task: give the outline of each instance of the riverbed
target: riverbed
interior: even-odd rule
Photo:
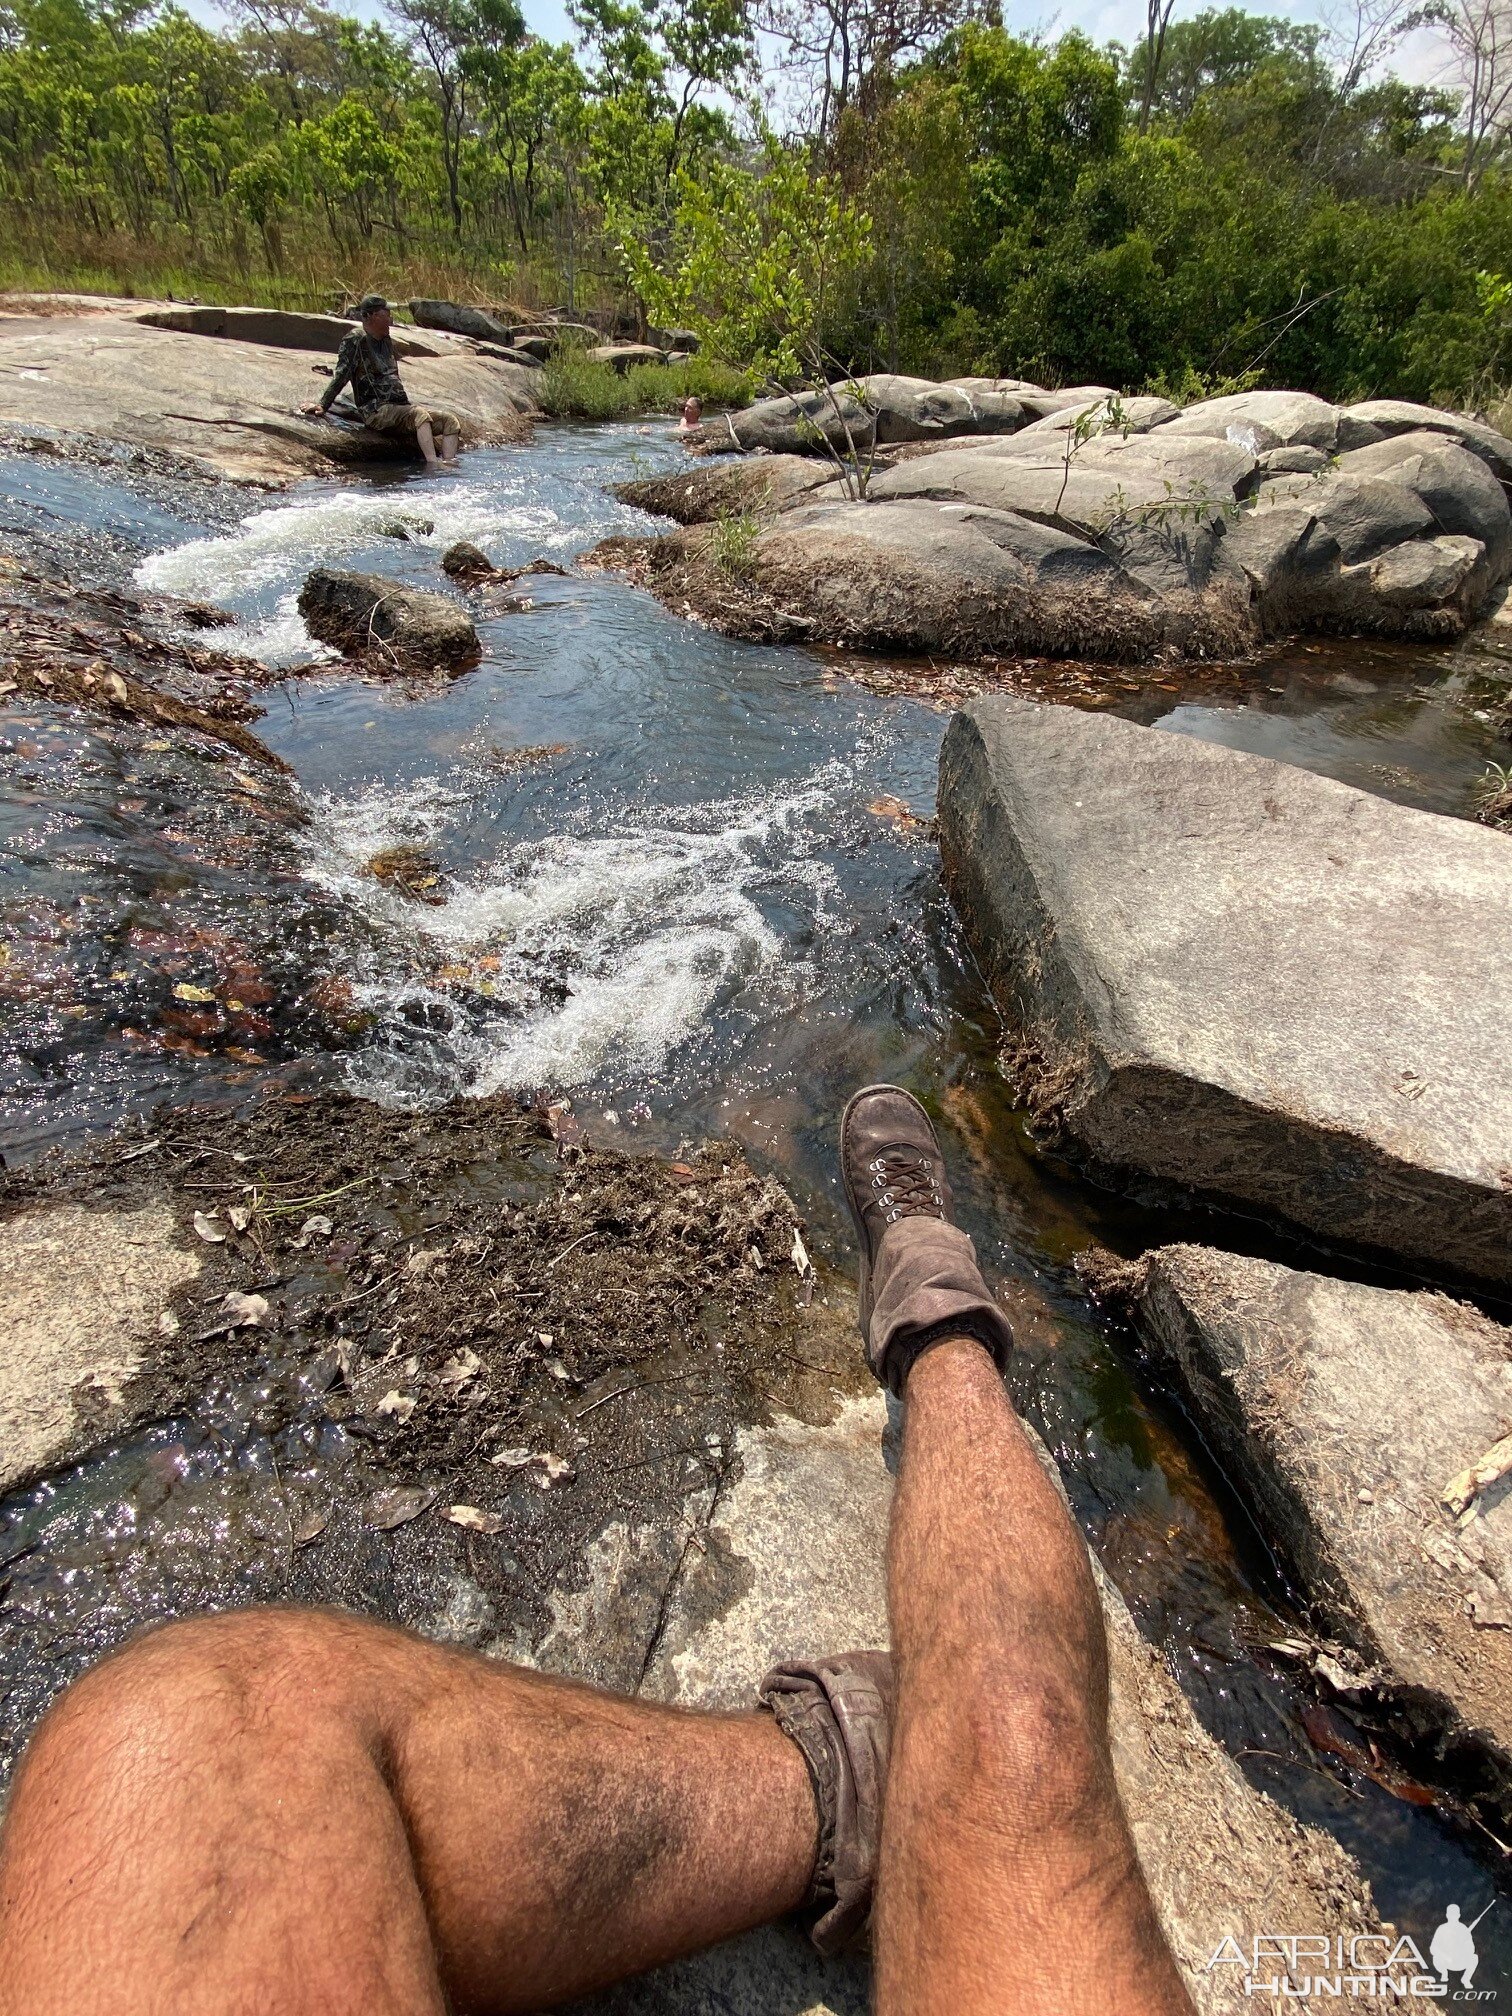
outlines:
[[[310,820],[228,854],[193,829],[195,782],[166,746],[129,771],[78,719],[0,704],[7,962],[50,977],[7,1000],[2,1146],[13,1165],[179,1098],[252,1100],[268,1085],[338,1084],[387,1107],[428,1109],[455,1095],[550,1094],[596,1142],[665,1151],[716,1134],[788,1186],[820,1262],[850,1263],[832,1155],[838,1111],[857,1084],[892,1077],[919,1091],[940,1118],[965,1218],[1023,1333],[1014,1394],[1059,1456],[1078,1516],[1147,1633],[1253,1782],[1344,1841],[1372,1881],[1382,1911],[1425,1943],[1452,1898],[1473,1918],[1492,1894],[1495,1844],[1471,1842],[1265,1650],[1296,1632],[1290,1592],[1190,1427],[1145,1380],[1126,1340],[1094,1317],[1070,1264],[1094,1240],[1126,1254],[1183,1235],[1302,1261],[1317,1258],[1244,1222],[1166,1210],[1098,1190],[1036,1147],[997,1067],[998,1023],[943,891],[929,825],[945,706],[903,667],[896,692],[872,691],[835,655],[736,643],[678,619],[613,575],[527,576],[528,609],[476,606],[483,663],[449,685],[369,684],[313,646],[293,605],[313,564],[362,567],[435,588],[444,547],[465,537],[502,567],[573,560],[605,537],[649,529],[605,485],[672,465],[681,452],[661,422],[607,428],[542,426],[529,446],[472,453],[459,477],[309,484],[274,499],[38,459],[6,462],[3,525],[81,572],[229,610],[216,644],[287,669],[255,731],[291,767]],[[1099,699],[1150,725],[1273,756],[1440,813],[1471,817],[1490,765],[1506,756],[1489,714],[1506,681],[1496,661],[1463,653],[1344,643],[1289,645],[1244,668],[1121,679]],[[65,1587],[69,1550],[124,1474],[112,1457],[0,1506],[0,1556],[24,1530],[33,1586],[51,1551]],[[250,975],[238,1038],[160,1024],[166,975],[182,989],[235,957]],[[367,872],[374,855],[416,847],[434,867],[433,900],[417,902]],[[1512,1959],[1512,1913],[1496,1911],[1480,1933],[1489,1978]],[[192,1580],[167,1560],[150,1584],[162,1615],[184,1605]]]

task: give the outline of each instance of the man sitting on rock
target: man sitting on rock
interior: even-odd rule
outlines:
[[[839,1951],[870,1921],[876,2008],[885,2016],[1193,2016],[1150,1898],[1116,1789],[1108,1739],[1108,1652],[1086,1548],[1013,1410],[1001,1377],[1013,1337],[953,1216],[945,1168],[927,1115],[907,1093],[881,1085],[855,1095],[841,1123],[841,1169],[861,1248],[861,1317],[868,1364],[903,1404],[903,1447],[887,1545],[891,1649],[791,1662],[766,1676],[752,1712],[715,1715],[610,1695],[334,1612],[262,1609],[173,1624],[140,1638],[71,1687],[42,1723],[20,1770],[0,1841],[0,2002],[9,2016],[279,2011],[279,2016],[530,2010],[555,2005],[783,1915],[804,1910],[821,1953]]]
[[[356,408],[366,427],[381,434],[415,440],[430,472],[434,473],[456,463],[459,441],[459,422],[450,412],[415,405],[410,401],[401,380],[390,334],[392,319],[390,304],[379,295],[369,294],[356,307],[360,325],[344,338],[339,348],[335,370],[319,402],[304,409],[309,417],[324,417],[339,393],[350,383]],[[439,459],[435,445],[438,435],[441,443]]]

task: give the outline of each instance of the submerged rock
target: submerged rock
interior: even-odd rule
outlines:
[[[67,1201],[19,1213],[0,1223],[0,1301],[6,1310],[6,1351],[0,1387],[0,1492],[9,1492],[90,1439],[97,1439],[121,1418],[123,1389],[161,1338],[159,1324],[175,1291],[195,1278],[201,1262],[177,1237],[173,1209],[165,1200],[121,1209],[92,1209]]]
[[[976,701],[953,719],[940,756],[939,829],[949,887],[992,984],[1018,1031],[1019,1063],[1039,1115],[1102,1166],[1139,1171],[1340,1242],[1497,1283],[1512,1282],[1512,1077],[1512,882],[1504,837],[1469,823],[1409,809],[1287,765],[1117,719],[996,696]]]
[[[448,547],[442,556],[441,567],[449,577],[469,582],[491,579],[499,572],[483,551],[472,542],[461,540]]]
[[[1512,1334],[1467,1305],[1436,1294],[1394,1292],[1195,1246],[1171,1246],[1146,1255],[1135,1282],[1134,1310],[1138,1331],[1162,1371],[1174,1374],[1224,1469],[1301,1579],[1321,1627],[1375,1669],[1363,1690],[1398,1733],[1431,1746],[1441,1780],[1488,1803],[1487,1820],[1504,1827],[1512,1796],[1512,1504],[1504,1479],[1479,1492],[1463,1520],[1459,1496],[1446,1506],[1446,1488],[1500,1442],[1512,1413]]]
[[[351,656],[360,656],[380,665],[388,663],[396,670],[461,669],[477,660],[481,650],[474,625],[464,610],[444,596],[405,586],[383,576],[318,568],[309,575],[299,597],[298,608],[313,636]]]

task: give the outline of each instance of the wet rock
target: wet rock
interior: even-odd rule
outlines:
[[[6,1311],[6,1347],[0,1365],[0,1493],[45,1470],[120,1416],[123,1387],[139,1370],[175,1290],[199,1274],[201,1259],[181,1243],[170,1204],[163,1202],[124,1210],[92,1210],[79,1203],[61,1203],[21,1212],[0,1223],[0,1303]]]
[[[312,635],[346,653],[400,669],[462,669],[480,656],[478,635],[465,611],[444,596],[407,587],[382,576],[317,568],[308,576],[297,605]]]
[[[1385,1290],[1194,1246],[1171,1246],[1147,1255],[1135,1301],[1137,1329],[1161,1370],[1174,1375],[1225,1470],[1301,1579],[1321,1629],[1353,1649],[1377,1674],[1370,1691],[1401,1732],[1431,1746],[1441,1780],[1486,1802],[1492,1823],[1504,1827],[1512,1793],[1512,1499],[1506,1477],[1482,1491],[1459,1522],[1444,1501],[1446,1487],[1501,1440],[1512,1412],[1512,1334],[1469,1306],[1440,1295]]]
[[[705,523],[746,510],[768,515],[833,480],[832,468],[810,456],[758,455],[746,460],[717,462],[615,485],[613,494],[621,500],[654,515],[667,517],[685,525]]]
[[[974,702],[951,723],[940,758],[939,828],[950,889],[995,990],[1019,1032],[1019,1064],[1039,1116],[1100,1165],[1146,1173],[1340,1242],[1497,1283],[1512,1281],[1512,1185],[1508,1178],[1512,1085],[1505,1070],[1512,982],[1512,891],[1502,837],[1468,823],[1408,809],[1283,764],[1120,720],[998,696]]]
[[[330,470],[414,460],[413,444],[372,433],[355,421],[309,419],[301,410],[317,397],[321,383],[308,351],[249,341],[212,341],[182,330],[145,326],[131,316],[115,315],[52,321],[7,337],[8,372],[0,378],[0,427],[13,427],[43,448],[102,443],[169,453],[197,472],[274,485]],[[466,444],[523,439],[536,406],[531,372],[451,346],[441,354],[405,360],[405,383],[413,399],[457,412]]]
[[[590,362],[606,366],[623,375],[636,365],[647,364],[664,364],[667,360],[666,352],[652,345],[636,343],[595,344],[587,353]]]
[[[466,337],[482,339],[508,346],[511,341],[511,326],[486,310],[442,300],[413,300],[410,304],[411,315],[418,326],[440,330]]]
[[[499,572],[481,549],[471,542],[463,540],[454,543],[442,554],[441,567],[449,577],[468,582],[474,582],[494,578]]]
[[[682,1705],[730,1709],[750,1706],[759,1677],[778,1659],[888,1643],[884,1551],[892,1485],[883,1453],[887,1403],[875,1395],[850,1401],[827,1428],[786,1420],[740,1434],[736,1480],[723,1491],[701,1552],[689,1549],[642,1692]],[[1115,1587],[1098,1571],[1110,1649],[1112,1742],[1119,1785],[1160,1916],[1188,1985],[1203,2015],[1230,2006],[1206,1963],[1225,1935],[1250,1923],[1327,1924],[1347,1933],[1376,1923],[1359,1870],[1330,1838],[1298,1824],[1250,1785],[1201,1727],[1158,1653],[1141,1637]],[[784,1928],[772,1928],[626,1986],[583,2006],[605,2016],[664,2010],[720,2008],[863,2011],[867,1978],[857,1959],[824,1969]],[[787,2000],[769,1999],[778,1982]]]
[[[411,900],[437,906],[446,902],[446,879],[437,861],[422,848],[413,844],[402,844],[381,851],[367,860],[366,869],[376,880]]]

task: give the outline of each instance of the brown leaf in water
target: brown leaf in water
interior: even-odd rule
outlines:
[[[451,1523],[485,1535],[495,1535],[503,1529],[504,1521],[500,1516],[466,1504],[454,1504],[444,1510],[442,1516]]]
[[[435,1499],[435,1492],[429,1488],[396,1486],[378,1490],[367,1500],[363,1515],[365,1524],[376,1530],[391,1530],[412,1520],[428,1509]]]
[[[324,1507],[317,1507],[307,1512],[293,1528],[292,1543],[297,1547],[306,1545],[316,1539],[325,1531],[329,1521],[329,1509]]]

